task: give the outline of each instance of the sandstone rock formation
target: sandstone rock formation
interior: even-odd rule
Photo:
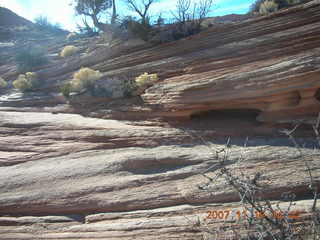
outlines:
[[[320,187],[319,155],[318,142],[311,126],[319,112],[320,18],[320,0],[315,0],[308,3],[270,15],[214,27],[196,36],[176,42],[156,46],[134,43],[106,45],[101,38],[94,38],[88,47],[82,45],[86,40],[74,41],[74,45],[83,46],[79,55],[62,60],[56,55],[67,42],[61,41],[49,49],[50,64],[37,71],[44,83],[43,88],[36,93],[22,95],[8,89],[0,99],[0,240],[53,239],[67,240],[120,239],[213,239],[216,230],[220,240],[230,233],[221,226],[232,226],[236,229],[241,228],[239,221],[233,217],[225,221],[217,219],[205,219],[209,211],[242,210],[238,194],[224,179],[211,169],[206,175],[217,180],[206,189],[202,187],[209,180],[201,174],[220,161],[213,152],[224,149],[229,152],[226,164],[237,176],[243,172],[250,176],[260,172],[263,177],[264,197],[275,203],[282,198],[282,193],[290,191],[296,194],[294,210],[300,211],[295,225],[309,224],[313,196],[309,188],[310,176],[305,163],[310,167],[315,184]],[[69,104],[57,92],[59,85],[70,78],[81,65],[100,70],[106,78],[134,77],[144,72],[158,73],[160,80],[143,94],[142,98],[120,99],[98,99],[90,98]],[[16,78],[17,72],[10,59],[0,69],[0,73],[8,82]],[[284,129],[293,129],[291,122],[303,121],[293,134],[301,148],[297,149],[284,133]],[[15,46],[5,50],[8,55],[13,50]],[[232,140],[224,146],[229,136]],[[280,207],[285,207],[286,202],[282,202]]]
[[[89,49],[89,53],[63,60],[54,60],[44,69],[39,70],[39,74],[46,83],[46,88],[56,89],[63,79],[71,79],[73,72],[78,70],[80,66],[90,67],[104,72],[106,81],[110,78],[124,79],[129,77],[133,78],[144,72],[157,73],[160,77],[160,81],[152,87],[142,96],[145,103],[151,107],[154,116],[186,117],[203,112],[214,110],[239,109],[247,109],[259,111],[258,120],[266,122],[276,122],[289,121],[293,119],[308,119],[316,116],[319,109],[319,29],[319,1],[315,0],[308,3],[278,12],[269,16],[258,17],[243,21],[215,26],[196,36],[171,43],[154,46],[148,46],[142,43],[113,45],[101,44],[102,40],[97,40]],[[14,71],[2,72],[5,79],[13,79],[18,75]],[[60,49],[54,48],[52,53],[58,53]]]

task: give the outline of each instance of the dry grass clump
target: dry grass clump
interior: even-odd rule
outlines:
[[[37,74],[33,72],[28,72],[25,74],[20,74],[17,80],[16,79],[13,83],[14,88],[15,88],[23,92],[30,90],[32,90],[38,83],[38,81]]]
[[[158,80],[158,75],[156,74],[151,74],[145,73],[139,76],[135,79],[135,82],[138,88],[142,88],[149,84],[154,82]]]
[[[6,88],[8,84],[7,83],[4,79],[0,77],[0,90],[2,88]]]
[[[61,52],[60,55],[62,57],[66,57],[74,55],[77,51],[78,52],[79,49],[76,47],[72,45],[67,45],[69,46],[65,46]]]
[[[76,91],[77,92],[81,91],[84,89],[94,85],[95,81],[96,81],[102,77],[102,75],[99,70],[95,70],[88,68],[81,68],[80,70],[73,75],[73,78],[71,82],[70,81],[72,91]]]
[[[266,14],[270,13],[275,12],[278,10],[279,6],[277,3],[272,0],[268,0],[261,3],[260,8],[259,10],[260,14]]]

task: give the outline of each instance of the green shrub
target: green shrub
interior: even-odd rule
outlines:
[[[71,83],[67,83],[65,84],[60,87],[60,91],[64,97],[68,98],[69,97],[71,92],[72,92],[72,88]]]
[[[259,11],[260,14],[266,14],[270,13],[275,12],[278,10],[279,5],[272,0],[268,0],[264,1],[260,6]]]
[[[123,82],[123,96],[126,97],[132,97],[137,95],[137,92],[138,88],[136,84],[135,79],[131,78],[126,78]]]
[[[68,57],[73,55],[79,51],[80,50],[76,47],[72,45],[67,45],[69,46],[65,46],[61,52],[60,55],[62,57]]]
[[[24,92],[32,90],[37,87],[38,87],[39,84],[37,74],[32,72],[28,72],[25,74],[20,74],[17,80],[14,81],[13,84],[14,87],[22,92]]]
[[[44,52],[39,49],[23,49],[16,55],[15,60],[18,66],[18,71],[21,72],[28,72],[33,71],[38,67],[44,65],[48,63],[48,58],[46,57]]]
[[[4,79],[0,77],[0,89],[5,88],[6,88],[8,84],[7,83]]]

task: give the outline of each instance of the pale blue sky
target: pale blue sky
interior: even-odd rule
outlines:
[[[46,15],[50,21],[54,23],[59,23],[65,28],[69,30],[76,30],[76,23],[77,19],[74,15],[73,7],[69,5],[70,0],[0,0],[0,6],[6,7],[17,13],[17,14],[30,20],[34,20],[34,18],[40,15]],[[234,13],[245,13],[248,11],[250,4],[255,0],[214,0],[215,3],[214,10],[211,15],[214,16],[219,16]],[[175,8],[176,0],[163,0],[158,3],[154,4],[152,8],[152,13],[156,15],[161,11],[164,12],[164,15]]]

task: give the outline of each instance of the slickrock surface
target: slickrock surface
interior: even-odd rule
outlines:
[[[141,126],[134,126],[119,121],[88,118],[70,114],[58,114],[27,112],[14,112],[2,111],[0,117],[1,130],[0,193],[0,239],[164,239],[199,239],[206,234],[206,223],[213,230],[222,223],[212,220],[203,220],[207,215],[207,211],[224,209],[236,211],[239,206],[237,193],[220,177],[206,192],[198,188],[208,181],[200,174],[219,161],[211,151],[224,148],[219,137],[215,136],[222,130],[184,130],[176,128]],[[278,137],[271,138],[249,138],[246,148],[242,147],[245,139],[233,138],[227,165],[237,172],[244,171],[251,176],[258,171],[263,173],[266,197],[272,200],[280,199],[283,192],[292,191],[297,194],[297,209],[307,214],[313,201],[301,201],[312,197],[308,188],[310,181],[303,160],[307,161],[311,169],[315,180],[319,182],[319,151],[312,150],[315,142],[309,139],[303,141],[309,145],[302,149],[302,155],[284,138]],[[204,145],[196,135],[212,142],[211,149]],[[244,159],[240,165],[235,163],[242,155]],[[237,224],[236,220],[229,219],[231,224]],[[215,173],[208,173],[212,178]],[[198,217],[202,223],[197,224]]]
[[[265,198],[277,203],[285,192],[292,191],[296,196],[294,210],[300,211],[296,224],[308,223],[313,196],[309,188],[310,178],[305,163],[309,166],[316,185],[320,186],[320,151],[311,124],[319,112],[320,64],[320,0],[315,1],[270,15],[214,27],[199,35],[177,42],[155,46],[132,43],[109,46],[103,45],[101,39],[95,39],[89,47],[91,52],[84,55],[85,49],[77,56],[62,60],[56,55],[67,42],[52,46],[50,64],[37,71],[45,85],[41,92],[28,95],[6,92],[0,99],[0,240],[35,240],[56,239],[65,240],[124,239],[182,239],[186,240],[213,239],[211,231],[217,231],[219,227],[233,225],[236,229],[241,226],[234,213],[241,208],[238,195],[214,169],[207,172],[208,176],[217,179],[207,188],[203,188],[208,180],[201,174],[220,161],[213,152],[226,149],[229,157],[225,163],[237,175],[243,172],[251,176],[260,171]],[[88,66],[101,71],[107,77],[121,78],[130,74],[136,76],[144,72],[157,72],[160,77],[159,82],[146,90],[142,97],[121,100],[89,99],[96,103],[88,104],[80,101],[69,106],[62,97],[56,93],[57,87],[65,80],[69,79],[80,66]],[[14,80],[18,73],[9,58],[5,65],[0,66],[0,74],[8,81]],[[209,211],[231,210],[233,214],[226,221],[205,219]],[[297,143],[303,147],[298,150],[283,132],[294,127],[289,122],[305,120],[294,133]],[[224,239],[228,232],[220,230],[217,239]],[[4,50],[8,56],[18,46]],[[75,43],[81,46],[82,40]],[[230,136],[229,145],[225,144]],[[169,117],[165,122],[163,117]]]

